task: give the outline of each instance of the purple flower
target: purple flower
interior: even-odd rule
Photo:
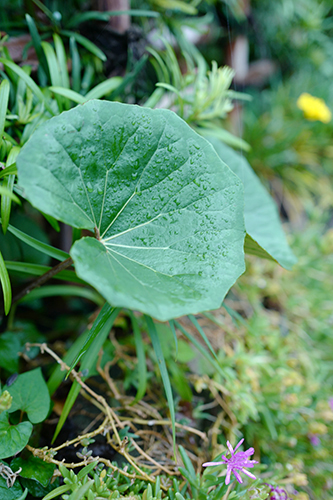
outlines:
[[[227,465],[227,473],[225,483],[227,486],[230,482],[230,477],[232,472],[239,483],[243,482],[240,476],[239,472],[243,473],[256,480],[256,477],[252,474],[243,467],[251,468],[259,462],[253,460],[249,460],[249,458],[254,452],[254,448],[249,448],[246,452],[238,451],[236,454],[236,450],[240,447],[244,440],[243,438],[237,445],[234,450],[228,440],[227,442],[227,446],[231,454],[231,458],[227,458],[224,456],[221,457],[223,461],[219,462],[208,462],[203,464],[203,467],[221,465]]]
[[[328,402],[329,402],[329,405],[332,410],[333,410],[333,398],[330,398]]]
[[[270,487],[270,494],[269,499],[272,500],[288,500],[288,496],[285,490],[281,488],[277,487],[274,487],[273,485],[266,483],[265,484]]]
[[[308,437],[310,441],[313,446],[319,446],[321,443],[320,439],[317,434],[310,434],[312,433],[308,434]]]

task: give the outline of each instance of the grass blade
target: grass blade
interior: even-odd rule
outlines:
[[[101,307],[105,303],[105,299],[103,299],[99,293],[92,289],[75,286],[61,285],[49,285],[34,289],[22,298],[18,303],[28,302],[32,300],[41,299],[41,298],[57,296],[74,296],[84,298],[93,302]]]
[[[129,314],[131,321],[133,329],[135,346],[136,346],[136,350],[138,363],[137,362],[138,370],[138,388],[136,396],[132,404],[134,404],[139,401],[143,398],[146,392],[147,382],[147,371],[145,355],[144,346],[140,329],[136,318],[130,310]]]
[[[4,186],[0,186],[0,195],[3,196],[9,197],[12,200],[19,204],[21,204],[20,200],[19,199],[11,190]]]
[[[78,43],[81,45],[94,55],[96,56],[104,62],[107,59],[105,55],[96,45],[86,38],[78,33],[71,31],[66,30],[62,30],[60,34],[70,38],[73,37],[76,41]]]
[[[44,104],[45,107],[49,112],[53,117],[54,113],[47,100],[42,92],[38,86],[29,75],[28,75],[16,64],[9,60],[4,58],[0,58],[0,62],[7,68],[11,70],[20,78],[24,80],[27,85],[32,91],[39,101]]]
[[[73,368],[82,355],[81,367],[81,371],[86,370],[90,371],[97,360],[98,354],[104,343],[119,312],[119,308],[112,308],[109,304],[105,304],[94,323],[90,331],[86,341],[70,367]],[[80,391],[81,386],[75,381],[74,381],[65,403],[65,404],[52,440],[54,442],[62,427]]]
[[[9,80],[5,79],[1,82],[0,89],[0,146],[1,146],[3,138],[3,134],[5,122],[6,114],[7,114],[9,95],[10,89],[10,85]]]
[[[9,277],[7,269],[4,261],[2,255],[1,250],[0,252],[0,281],[2,286],[4,303],[4,310],[6,315],[8,315],[9,311],[10,311],[12,298],[11,286]]]
[[[90,99],[98,99],[110,93],[119,87],[123,80],[123,78],[121,77],[113,77],[97,85],[91,90],[87,93],[85,97],[85,101],[89,100]]]
[[[175,412],[173,396],[170,381],[169,376],[166,365],[162,348],[154,322],[152,318],[146,315],[145,314],[145,319],[147,324],[148,330],[149,335],[151,339],[156,356],[164,387],[169,408],[171,420],[173,441],[174,454],[176,457],[176,443],[175,420]]]
[[[65,97],[73,101],[78,104],[83,104],[88,99],[75,91],[70,89],[66,89],[62,87],[56,86],[52,86],[48,88],[55,94]]]
[[[47,65],[44,53],[42,48],[40,35],[39,34],[34,21],[32,17],[28,14],[25,15],[28,27],[31,37],[33,45],[34,46],[39,63],[45,74],[47,78],[49,78],[49,74]]]
[[[7,175],[4,180],[2,186],[10,192],[12,196],[4,195],[2,193],[1,202],[1,213],[2,229],[4,234],[6,234],[10,218],[11,209],[11,205],[12,199],[20,204],[20,200],[13,194],[13,190],[15,178],[15,175]],[[8,167],[14,163],[19,152],[20,148],[17,146],[12,148],[9,154],[7,159],[6,166]],[[14,196],[14,198],[11,197]]]
[[[8,231],[10,232],[19,239],[30,246],[43,253],[57,260],[62,261],[69,258],[69,254],[63,251],[52,246],[42,242],[14,227],[9,224],[8,227]]]
[[[42,47],[44,51],[47,62],[50,75],[51,82],[53,86],[57,86],[61,87],[62,85],[60,70],[57,58],[53,48],[50,43],[46,42],[42,42]],[[60,113],[63,109],[63,100],[60,96],[56,95],[56,99]]]
[[[79,353],[73,362],[67,375],[67,377],[72,369],[73,369],[80,359],[88,350],[91,345],[94,341],[96,337],[104,326],[114,315],[116,311],[116,317],[119,312],[119,308],[115,309],[107,303],[105,303],[102,308],[91,329],[87,340]]]
[[[178,340],[175,328],[173,321],[170,321],[169,324],[174,338],[176,351],[176,355],[175,359],[177,360],[178,356]]]
[[[81,64],[80,57],[74,37],[71,37],[69,42],[71,59],[72,61],[72,70],[71,74],[72,78],[72,88],[75,92],[79,92],[81,88]]]
[[[63,87],[68,89],[70,88],[70,84],[68,71],[67,64],[67,59],[65,50],[64,45],[61,38],[56,34],[54,34],[53,37],[59,67],[60,71],[60,77],[62,84]]]
[[[40,276],[52,269],[50,266],[21,262],[11,261],[5,261],[6,266],[8,270],[24,275],[28,274],[31,276]],[[53,279],[68,281],[74,283],[83,284],[87,283],[77,277],[76,272],[68,270],[64,270],[53,276],[52,280]]]

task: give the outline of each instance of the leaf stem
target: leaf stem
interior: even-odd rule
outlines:
[[[63,270],[69,267],[74,263],[71,257],[70,257],[65,260],[61,262],[36,279],[30,283],[20,292],[13,298],[12,303],[13,304],[17,302],[22,299],[25,295],[29,294],[33,289],[38,288],[54,276]]]

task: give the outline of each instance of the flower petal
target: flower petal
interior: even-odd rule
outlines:
[[[203,464],[202,463],[202,467],[213,466],[221,465],[225,465],[225,462],[207,462]]]
[[[231,469],[229,468],[228,467],[227,472],[225,483],[227,486],[230,483]]]
[[[253,479],[256,479],[256,476],[255,476],[251,473],[248,471],[244,469],[242,469],[242,472]]]
[[[229,441],[227,441],[227,446],[229,450],[232,455],[234,454],[234,451]]]
[[[239,474],[236,470],[233,470],[233,472],[236,478],[239,483],[243,483],[243,482],[240,475]]]
[[[242,438],[236,446],[234,450],[234,452],[240,447],[244,440],[244,437],[243,440]],[[249,448],[252,449],[254,448]],[[253,451],[254,453],[254,450]]]

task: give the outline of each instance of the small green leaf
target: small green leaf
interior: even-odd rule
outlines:
[[[72,87],[74,91],[78,93],[80,91],[81,87],[81,64],[80,57],[75,39],[71,37],[69,43],[70,52],[72,63],[72,74],[71,72],[72,80]]]
[[[22,422],[17,425],[10,425],[8,418],[8,412],[4,412],[0,414],[0,459],[2,459],[10,457],[21,451],[27,444],[31,435],[33,427],[30,422]]]
[[[13,384],[9,387],[7,389],[13,398],[12,406],[9,411],[11,413],[17,410],[20,410],[26,412],[29,419],[33,424],[41,422],[47,417],[50,405],[50,396],[40,368],[38,368],[19,375]]]
[[[43,485],[41,486],[47,487],[53,475],[53,473],[56,467],[55,464],[49,463],[44,461],[37,457],[35,457],[30,453],[27,459],[19,457],[12,460],[10,465],[12,470],[15,472],[21,468],[20,476],[29,479],[33,479]]]

